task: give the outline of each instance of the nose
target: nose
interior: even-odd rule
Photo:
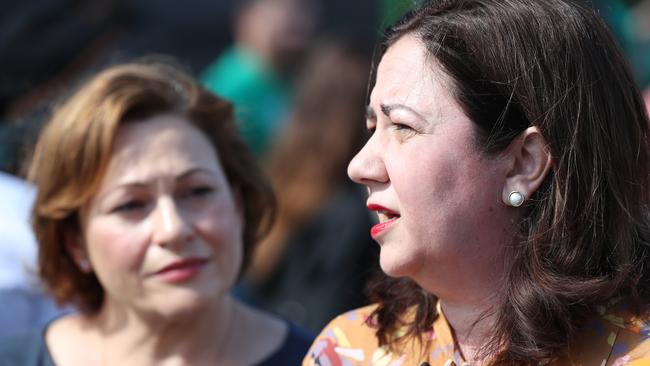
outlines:
[[[381,147],[375,133],[367,142],[364,146],[350,162],[348,166],[348,175],[354,182],[368,186],[370,189],[372,185],[379,183],[387,183],[389,179],[382,157],[380,153]]]
[[[191,240],[192,234],[191,227],[178,209],[177,205],[171,197],[161,197],[156,203],[154,211],[154,216],[152,232],[152,243],[169,248],[182,246]]]

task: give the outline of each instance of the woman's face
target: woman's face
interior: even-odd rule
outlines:
[[[211,303],[225,295],[237,277],[241,265],[243,247],[242,236],[243,226],[241,209],[215,152],[205,135],[180,116],[160,115],[147,119],[125,124],[119,128],[108,169],[97,194],[82,212],[82,224],[85,249],[93,269],[105,291],[107,304],[121,308],[166,315],[195,310],[199,306]]]
[[[409,276],[425,288],[441,296],[477,276],[494,279],[498,277],[495,261],[500,259],[504,243],[512,233],[509,229],[510,212],[500,201],[507,165],[499,158],[487,157],[479,153],[475,145],[474,125],[463,112],[452,96],[448,78],[427,53],[420,40],[413,36],[404,36],[388,49],[378,67],[376,84],[371,95],[367,121],[368,129],[374,131],[366,144],[349,165],[348,173],[355,182],[366,185],[369,193],[368,208],[377,212],[380,223],[372,229],[371,234],[381,247],[380,264],[385,273],[394,277]]]

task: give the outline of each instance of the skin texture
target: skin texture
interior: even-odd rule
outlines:
[[[172,116],[161,116],[152,121],[127,124],[119,131],[113,156],[99,192],[84,211],[83,232],[85,247],[93,269],[107,292],[111,306],[132,308],[137,311],[167,316],[186,309],[190,311],[204,302],[223,296],[236,279],[242,260],[242,215],[226,177],[208,140],[196,129]],[[167,283],[157,272],[169,264],[188,258],[197,258],[208,261],[191,280],[176,284]]]
[[[374,130],[371,138],[350,164],[348,173],[355,182],[366,185],[369,192],[368,204],[378,204],[399,213],[400,217],[388,228],[375,237],[381,247],[380,262],[382,269],[391,276],[407,276],[416,280],[420,285],[441,297],[458,301],[485,295],[475,278],[483,278],[487,282],[497,281],[501,272],[493,265],[499,260],[507,235],[506,229],[510,220],[509,210],[501,202],[501,193],[507,168],[506,160],[483,157],[474,146],[474,126],[451,96],[446,77],[429,57],[417,38],[407,35],[389,48],[378,67],[377,82],[372,92],[367,123],[370,130]],[[383,222],[387,218],[380,214],[379,219]],[[458,286],[467,289],[459,293]]]
[[[131,365],[194,365],[213,364],[246,365],[255,364],[276,350],[283,342],[288,330],[286,324],[247,307],[231,298],[229,292],[239,273],[242,261],[243,214],[236,191],[229,184],[215,151],[205,136],[181,116],[161,115],[124,124],[119,129],[108,169],[97,194],[82,210],[82,230],[76,243],[67,246],[82,269],[84,261],[89,263],[87,270],[96,274],[105,291],[105,300],[98,314],[92,316],[72,315],[57,319],[46,331],[46,341],[55,363],[69,365],[110,364]],[[192,258],[201,262],[189,277],[160,272],[171,264]]]
[[[367,186],[369,194],[368,204],[380,205],[399,214],[397,218],[378,213],[379,222],[396,219],[375,237],[380,246],[380,265],[384,272],[395,277],[410,277],[422,287],[438,296],[444,312],[456,334],[461,350],[471,359],[488,329],[491,320],[486,318],[475,326],[470,326],[492,305],[503,275],[503,249],[513,234],[511,223],[515,213],[501,201],[512,159],[499,157],[489,158],[479,153],[474,144],[474,127],[450,94],[450,82],[442,71],[427,54],[420,41],[412,36],[404,36],[388,49],[378,67],[377,81],[371,95],[367,124],[373,135],[349,165],[348,174],[356,182]]]
[[[490,311],[496,302],[505,273],[507,248],[515,237],[515,226],[519,210],[506,204],[509,191],[518,190],[527,198],[539,187],[551,166],[551,160],[544,139],[535,127],[528,128],[512,141],[506,150],[494,157],[481,153],[476,145],[476,127],[453,98],[453,83],[415,35],[405,35],[389,47],[378,66],[376,83],[372,92],[366,121],[372,136],[348,166],[348,174],[354,181],[368,187],[368,208],[376,210],[375,204],[388,209],[389,213],[378,211],[378,220],[385,228],[373,236],[380,246],[380,266],[386,274],[396,277],[408,277],[438,297],[443,311],[454,332],[461,351],[472,364],[480,365],[483,361],[476,358],[477,351],[488,337],[493,321]]]

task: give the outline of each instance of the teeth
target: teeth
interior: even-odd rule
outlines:
[[[382,211],[378,211],[378,216],[381,222],[387,221],[397,217],[399,217],[399,215],[391,212]]]

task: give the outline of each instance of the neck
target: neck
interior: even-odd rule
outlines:
[[[219,361],[227,361],[224,356],[232,326],[236,321],[236,302],[227,294],[220,302],[173,317],[148,314],[131,310],[126,310],[115,304],[107,301],[98,315],[87,320],[97,331],[99,347],[102,351],[103,364],[163,364],[170,361],[176,364],[207,364]]]
[[[493,300],[489,299],[485,301],[475,303],[447,301],[440,299],[440,305],[445,317],[453,332],[460,351],[466,359],[473,365],[478,365],[482,364],[479,355],[482,348],[490,338],[495,322],[496,316],[494,312],[496,304]]]

